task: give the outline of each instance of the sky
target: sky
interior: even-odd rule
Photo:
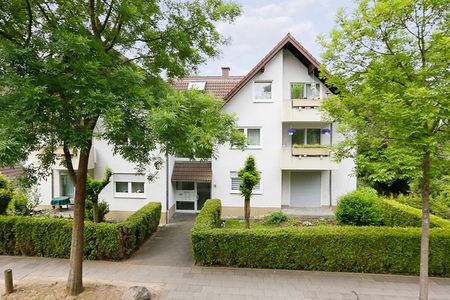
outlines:
[[[231,39],[229,44],[222,47],[222,53],[221,57],[209,60],[206,64],[199,67],[199,75],[221,75],[221,66],[227,66],[231,68],[230,75],[245,75],[289,32],[319,61],[323,50],[316,40],[319,34],[327,35],[334,26],[338,9],[342,7],[348,10],[353,6],[351,0],[234,0],[242,7],[242,13],[233,24],[217,23],[217,30],[223,35]]]

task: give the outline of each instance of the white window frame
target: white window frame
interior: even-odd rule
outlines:
[[[146,183],[145,181],[135,180],[130,181],[128,180],[115,180],[115,178],[113,183],[114,183],[113,187],[114,191],[114,197],[121,198],[146,198]],[[126,193],[116,192],[116,183],[119,182],[127,182],[128,184],[128,192]],[[144,187],[143,193],[132,193],[132,183],[143,183]]]
[[[237,178],[240,180],[238,176],[238,172],[236,171],[230,171],[229,184],[230,194],[239,194],[241,193],[239,189],[235,190],[232,189],[232,180],[233,178]],[[260,171],[260,180],[258,184],[259,184],[259,189],[253,189],[252,194],[255,195],[259,195],[263,193],[262,184],[262,174]]]
[[[290,82],[289,89],[290,87],[289,93],[290,91],[290,97],[291,101],[292,99],[296,100],[293,98],[292,97],[292,88],[293,84],[303,84],[303,94],[301,99],[314,100],[318,98],[321,99],[321,90],[322,88],[320,83],[316,82]],[[318,96],[310,98],[307,98],[306,95],[306,84],[317,85],[319,86],[318,92]]]
[[[255,149],[259,150],[262,149],[263,142],[262,135],[262,127],[254,126],[248,126],[244,127],[238,127],[238,130],[242,130],[244,131],[243,133],[248,140],[248,130],[251,129],[257,129],[259,130],[260,138],[260,144],[258,145],[246,145],[246,149]],[[236,149],[238,148],[232,145],[231,148],[232,149]]]
[[[255,80],[253,83],[253,102],[257,103],[261,103],[273,102],[273,81],[271,80]],[[266,99],[260,99],[256,98],[256,84],[258,84],[259,83],[270,83],[271,87],[270,98]]]

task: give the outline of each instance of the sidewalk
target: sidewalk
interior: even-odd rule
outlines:
[[[84,265],[84,280],[122,281],[141,283],[164,283],[164,289],[161,295],[161,299],[283,299],[339,299],[380,300],[393,299],[397,300],[418,299],[418,278],[410,276],[380,275],[368,274],[315,272],[301,271],[246,269],[207,267],[181,267],[141,265],[127,262],[86,261]],[[12,268],[15,282],[20,284],[20,280],[24,278],[33,278],[66,280],[68,273],[68,260],[31,257],[22,257],[0,256],[1,271]],[[430,282],[430,299],[450,300],[450,279],[432,278]],[[3,272],[0,272],[0,280],[3,280]]]

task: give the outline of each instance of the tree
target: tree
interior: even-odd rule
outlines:
[[[107,168],[104,173],[104,178],[100,180],[95,180],[92,176],[88,175],[87,177],[86,194],[87,199],[85,200],[92,202],[93,218],[94,223],[100,223],[99,216],[98,197],[101,191],[109,184],[112,173],[111,169]]]
[[[450,111],[449,82],[450,76],[448,67],[450,60],[450,17],[449,2],[444,0],[379,0],[373,1],[363,0],[357,2],[358,6],[352,14],[347,14],[341,10],[338,15],[336,28],[331,32],[329,40],[322,38],[322,42],[326,49],[323,59],[322,73],[330,85],[337,89],[338,94],[325,102],[323,107],[330,117],[340,123],[347,139],[338,149],[337,155],[355,157],[358,166],[370,171],[371,178],[382,182],[394,177],[406,178],[420,182],[422,202],[422,229],[420,271],[420,299],[428,299],[429,197],[430,178],[440,162],[448,161],[449,148],[448,144]],[[364,150],[355,154],[354,149]]]
[[[171,155],[178,144],[184,144],[191,132],[204,131],[209,137],[184,148],[183,156],[191,158],[204,158],[214,153],[216,141],[223,141],[225,136],[234,136],[233,117],[215,109],[206,110],[212,115],[205,116],[203,111],[193,111],[191,106],[185,106],[184,94],[172,93],[165,80],[187,75],[208,58],[218,55],[220,45],[227,41],[215,30],[214,24],[219,21],[231,22],[241,13],[238,5],[220,0],[172,1],[114,0],[96,1],[66,0],[4,0],[0,5],[0,165],[8,165],[27,160],[31,153],[36,153],[40,164],[31,166],[27,172],[33,178],[46,175],[55,161],[55,149],[62,144],[65,165],[76,186],[69,275],[67,289],[73,296],[83,291],[82,276],[84,214],[88,161],[94,135],[109,142],[117,153],[139,166],[139,170],[148,169],[151,163],[157,168],[160,164],[159,154],[149,155],[161,149]],[[190,123],[178,132],[177,116],[170,119],[175,122],[164,125],[177,135],[167,136],[153,121],[173,111],[182,112]],[[167,108],[163,99],[178,98],[181,105],[176,108]],[[78,166],[72,166],[72,148],[78,151]],[[201,127],[205,118],[216,120],[209,129]],[[229,126],[219,128],[215,124]]]
[[[240,179],[240,188],[241,194],[244,198],[244,210],[245,226],[248,230],[250,227],[250,221],[249,223],[250,215],[250,201],[253,190],[254,187],[259,183],[260,179],[260,174],[256,166],[256,162],[254,157],[250,155],[245,162],[244,168],[238,171],[238,175]]]

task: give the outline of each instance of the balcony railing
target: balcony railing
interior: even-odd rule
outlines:
[[[314,108],[314,109],[319,107],[321,103],[321,101],[318,97],[317,99],[292,99],[292,107],[295,108],[299,109],[304,108]]]
[[[292,155],[295,156],[300,156],[304,157],[313,156],[317,157],[329,156],[331,151],[329,147],[330,146],[316,145],[308,145],[304,146],[298,145],[294,145],[292,148]]]
[[[282,151],[281,160],[281,168],[284,170],[330,170],[337,169],[338,167],[337,163],[333,161],[330,155],[331,150],[329,148],[321,147],[317,148],[299,147],[283,147]]]

